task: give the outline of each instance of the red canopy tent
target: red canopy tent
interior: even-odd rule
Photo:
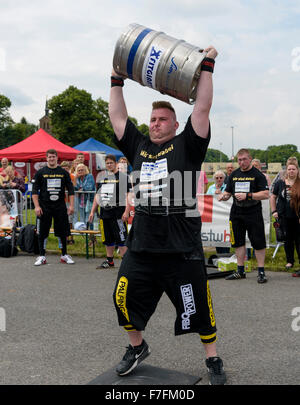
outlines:
[[[15,162],[14,166],[21,176],[26,177],[30,180],[33,176],[35,172],[39,167],[37,162],[46,162],[46,151],[49,149],[55,149],[57,152],[59,162],[66,160],[70,161],[75,159],[78,153],[84,153],[86,163],[90,158],[89,153],[78,150],[64,144],[42,129],[39,130],[22,141],[16,144],[1,150],[0,151],[0,159],[5,157],[10,161]]]
[[[80,151],[64,144],[42,129],[39,130],[22,141],[16,144],[1,150],[0,151],[0,159],[6,157],[9,161],[20,162],[34,162],[45,161],[45,154],[48,149],[55,149],[58,154],[59,161],[66,160],[74,160],[79,152],[85,154],[85,161],[89,161],[89,153]]]

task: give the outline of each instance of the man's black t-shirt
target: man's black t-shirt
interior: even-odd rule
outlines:
[[[183,201],[190,207],[195,203],[197,181],[210,139],[210,129],[207,139],[198,136],[194,132],[190,116],[183,132],[162,145],[158,145],[151,142],[150,138],[141,134],[130,120],[128,119],[123,137],[119,142],[115,136],[115,142],[128,159],[133,169],[131,173],[134,187],[135,205],[149,206],[149,200],[152,205],[182,206]],[[132,227],[126,244],[131,250],[136,252],[147,251],[160,253],[175,252],[191,252],[201,241],[201,216],[190,217],[185,213],[162,216],[160,215],[135,214]]]
[[[33,185],[32,194],[39,195],[39,202],[52,206],[63,204],[65,200],[65,190],[67,189],[69,195],[74,195],[74,189],[69,173],[58,165],[56,168],[50,168],[46,166],[41,169],[37,171],[34,177],[33,181]]]
[[[246,208],[261,208],[261,201],[247,199],[242,201],[238,201],[235,197],[235,193],[253,193],[261,191],[268,190],[268,186],[266,178],[264,174],[253,166],[249,171],[243,171],[239,168],[233,171],[229,177],[226,187],[225,191],[231,193],[233,196],[233,208],[237,210],[237,211],[241,210],[241,212]]]
[[[105,219],[113,219],[111,218],[120,219],[124,212],[126,205],[126,196],[130,189],[130,184],[129,179],[127,175],[121,172],[117,171],[116,173],[105,171],[98,180],[99,186],[97,193],[98,203],[100,206],[100,218]]]

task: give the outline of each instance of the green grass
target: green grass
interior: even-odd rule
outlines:
[[[76,256],[86,256],[86,235],[74,235],[73,237],[75,242],[76,243],[72,245],[68,245],[67,252],[68,250],[68,254]],[[53,234],[49,234],[47,242],[47,252],[60,253],[60,250],[58,246],[58,239]],[[101,239],[98,235],[96,238],[95,251],[95,257],[105,257],[106,255],[105,248],[101,241]],[[36,224],[36,219],[35,214],[33,209],[28,209],[27,214],[27,224]],[[93,250],[92,245],[89,249],[89,254],[91,257]],[[116,257],[119,256],[115,253]]]

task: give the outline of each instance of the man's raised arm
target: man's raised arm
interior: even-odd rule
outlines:
[[[110,120],[117,138],[120,140],[123,137],[125,129],[128,116],[123,94],[123,88],[124,82],[123,78],[117,75],[113,69],[111,79],[111,86],[109,106],[109,114]]]
[[[194,108],[191,116],[191,120],[193,128],[197,135],[203,138],[207,138],[208,134],[209,126],[209,115],[212,103],[213,97],[213,89],[212,74],[214,66],[214,61],[218,53],[217,53],[216,49],[211,46],[203,50],[207,53],[206,57],[202,63],[202,68],[199,80],[198,79],[196,98]]]

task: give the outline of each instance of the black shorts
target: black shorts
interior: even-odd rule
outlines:
[[[66,205],[65,203],[58,205],[48,205],[40,204],[43,212],[42,216],[37,218],[37,227],[38,233],[43,240],[48,237],[50,229],[52,224],[52,219],[54,223],[54,232],[55,236],[60,237],[66,237],[70,235],[70,229]]]
[[[117,219],[114,218],[110,219],[100,219],[100,225],[102,240],[103,244],[107,246],[124,246],[127,236],[128,232],[127,228],[127,224],[122,221],[122,219]]]
[[[144,330],[164,291],[170,299],[176,309],[175,335],[179,335],[194,332],[199,333],[203,343],[213,343],[216,339],[216,325],[209,285],[205,267],[204,260],[182,254],[154,254],[146,252],[136,253],[128,250],[123,258],[113,296],[120,326],[124,327],[126,331],[140,331]]]
[[[231,243],[232,247],[237,248],[246,245],[246,230],[251,244],[254,249],[259,250],[266,248],[266,242],[265,235],[264,222],[261,208],[252,210],[245,208],[243,213],[241,210],[235,210],[233,206],[230,215],[230,225]]]

